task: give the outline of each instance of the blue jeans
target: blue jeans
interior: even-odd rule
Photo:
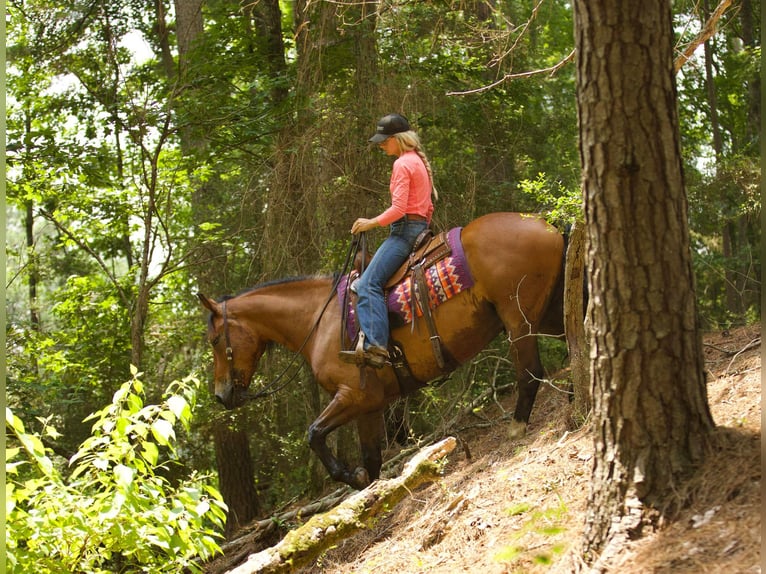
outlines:
[[[357,315],[360,327],[365,336],[365,350],[371,346],[387,347],[389,336],[388,310],[384,294],[384,287],[387,281],[408,258],[417,237],[428,226],[426,221],[408,221],[401,219],[391,224],[389,235],[376,252],[361,277],[356,287],[358,297],[357,306]]]

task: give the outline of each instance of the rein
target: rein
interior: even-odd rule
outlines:
[[[250,392],[245,395],[245,399],[253,400],[273,395],[281,390],[294,381],[299,371],[295,370],[286,381],[280,382],[289,369],[295,364],[309,340],[316,330],[328,306],[335,296],[336,291],[342,277],[346,274],[354,256],[356,248],[361,240],[364,249],[366,240],[364,232],[355,237],[349,245],[349,250],[346,256],[343,268],[334,281],[328,297],[323,305],[320,313],[306,337],[285,368],[267,385],[254,393]],[[230,343],[229,325],[226,307],[226,300],[223,300],[221,307],[227,361],[229,365],[229,373],[230,379],[234,384],[233,350]]]

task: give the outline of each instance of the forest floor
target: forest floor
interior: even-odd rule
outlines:
[[[570,403],[564,394],[545,384],[540,390],[526,438],[516,441],[507,440],[507,417],[516,401],[514,394],[501,398],[475,415],[468,415],[452,434],[459,439],[459,446],[448,458],[442,481],[420,488],[370,528],[338,544],[311,567],[300,570],[300,574],[427,573],[453,574],[460,572],[488,574],[568,572],[566,554],[574,551],[584,527],[593,455],[593,439],[587,428],[572,430]],[[704,339],[709,401],[716,426],[713,450],[682,496],[691,502],[674,521],[621,546],[610,557],[601,572],[638,573],[761,573],[761,376],[760,325],[707,335]]]

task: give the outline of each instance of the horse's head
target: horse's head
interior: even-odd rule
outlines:
[[[245,403],[248,397],[248,388],[252,380],[257,364],[265,349],[266,345],[260,338],[242,319],[241,315],[232,311],[226,300],[219,303],[198,292],[202,305],[210,311],[207,336],[213,349],[214,361],[214,391],[216,399],[228,409],[233,409]]]

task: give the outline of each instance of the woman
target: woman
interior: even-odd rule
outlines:
[[[431,193],[437,194],[433,187],[431,166],[421,147],[418,135],[411,129],[407,119],[398,114],[390,114],[379,120],[376,132],[368,141],[377,144],[388,155],[397,157],[393,165],[390,183],[391,206],[373,219],[359,218],[353,223],[351,233],[356,234],[365,232],[379,226],[390,226],[390,234],[378,249],[355,287],[358,295],[357,314],[360,327],[360,341],[356,351],[342,351],[341,360],[382,368],[388,358],[389,321],[384,292],[385,283],[410,255],[416,237],[430,225],[433,208]]]

